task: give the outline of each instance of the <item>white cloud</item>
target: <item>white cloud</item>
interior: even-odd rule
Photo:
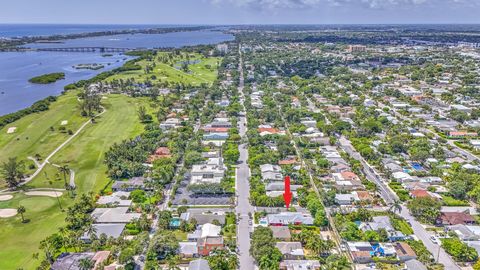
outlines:
[[[337,7],[342,6],[361,6],[378,9],[387,8],[410,7],[442,3],[456,5],[480,5],[480,0],[401,0],[210,0],[210,2],[218,5],[221,4],[232,4],[238,7],[243,7],[267,9],[294,8],[296,9],[307,8],[318,8],[328,6],[333,6]]]

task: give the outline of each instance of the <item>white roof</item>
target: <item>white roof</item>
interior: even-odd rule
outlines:
[[[141,218],[141,214],[137,213],[128,213],[128,207],[117,207],[115,208],[96,208],[91,214],[94,219],[96,223],[128,223],[135,219]]]
[[[271,171],[272,172],[279,172],[281,171],[281,167],[277,165],[267,164],[263,164],[259,166],[261,167],[260,168],[262,173]]]
[[[407,173],[403,172],[396,172],[391,175],[396,179],[413,179],[412,176]]]
[[[214,237],[219,236],[221,229],[221,227],[210,223],[205,223],[207,224],[202,225],[201,231],[201,236],[202,238],[207,237]]]

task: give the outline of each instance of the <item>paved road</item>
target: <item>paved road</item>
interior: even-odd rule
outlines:
[[[51,158],[80,133],[85,127],[91,123],[92,123],[91,119],[90,119],[84,123],[76,132],[69,137],[60,145],[44,159],[43,163],[42,163],[38,166],[36,171],[30,176],[24,179],[25,180],[18,185],[22,186],[20,185],[25,185],[31,181],[40,173],[47,163],[49,163],[49,159]],[[102,115],[103,114],[107,111],[103,106],[102,108],[102,112],[95,116],[95,118]],[[6,189],[4,190],[0,190],[0,194],[2,192],[8,191],[10,189]]]
[[[398,196],[393,192],[378,174],[364,159],[359,153],[355,151],[354,147],[351,144],[349,140],[342,135],[338,140],[340,148],[341,148],[352,157],[357,160],[360,161],[364,169],[362,170],[368,179],[376,184],[379,189],[378,191],[387,204],[391,204],[398,200]]]
[[[438,245],[432,242],[430,238],[432,236],[426,230],[410,213],[407,207],[402,204],[402,210],[400,214],[403,218],[409,221],[416,237],[423,242],[427,249],[434,255],[435,259],[438,259],[438,262],[444,265],[445,269],[452,270],[460,269],[455,263],[453,259]],[[359,153],[355,151],[349,140],[343,136],[340,136],[339,142],[342,149],[355,159],[359,160],[364,168],[363,170],[367,178],[379,187],[379,192],[383,199],[389,204],[394,202],[399,199],[396,194],[391,190],[383,179],[379,175],[363,158]]]
[[[240,154],[239,163],[236,172],[236,191],[237,199],[236,212],[239,217],[237,228],[237,244],[239,252],[239,270],[251,270],[255,269],[255,264],[253,259],[249,252],[250,246],[250,234],[253,222],[249,214],[253,215],[254,209],[249,200],[249,196],[250,187],[249,182],[250,170],[247,163],[248,157],[247,145],[242,143],[239,147]],[[245,115],[244,100],[243,90],[244,86],[242,60],[240,59],[239,71],[240,73],[240,80],[238,89],[240,93],[241,101],[243,108],[243,115]],[[246,116],[241,116],[238,122],[240,135],[243,139],[246,135],[247,127]]]
[[[436,260],[445,266],[445,269],[452,270],[460,270],[460,267],[456,265],[453,259],[446,253],[444,249],[440,246],[432,242],[430,239],[431,236],[421,224],[417,221],[415,219],[410,213],[408,209],[404,206],[402,206],[401,216],[410,222],[412,228],[416,237],[423,242],[426,247],[433,255]]]

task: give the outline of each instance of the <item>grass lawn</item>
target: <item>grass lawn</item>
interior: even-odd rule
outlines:
[[[17,208],[20,204],[26,208],[25,218],[31,221],[28,223],[22,223],[20,215],[5,219],[0,217],[0,242],[3,246],[0,250],[0,269],[16,269],[21,267],[26,270],[35,268],[39,262],[33,259],[32,254],[38,252],[39,243],[47,236],[57,231],[64,221],[64,214],[60,211],[56,198],[33,196],[27,196],[23,194],[17,193],[11,201],[0,202],[0,208]],[[64,206],[71,204],[71,199],[64,195],[60,200]]]
[[[84,193],[93,190],[97,191],[105,186],[108,182],[106,171],[108,171],[104,162],[104,154],[110,147],[114,143],[139,135],[143,130],[143,126],[139,121],[137,113],[137,109],[142,105],[148,108],[148,98],[133,98],[122,95],[110,95],[102,102],[107,111],[97,119],[96,123],[88,126],[64,148],[51,158],[51,163],[62,165],[67,165],[75,171],[75,182],[77,186],[77,193]],[[62,188],[64,187],[63,175],[58,175],[58,170],[52,166],[46,166],[45,170],[29,183],[27,187],[50,187],[49,182],[51,180],[53,187]]]
[[[181,63],[187,60],[185,52],[168,60],[164,59],[167,54],[166,52],[158,52],[156,57],[152,61],[142,60],[137,63],[142,66],[142,70],[128,71],[109,77],[106,81],[134,79],[139,82],[142,82],[148,79],[153,82],[158,81],[172,83],[182,83],[197,86],[203,83],[212,84],[217,77],[218,72],[217,70],[222,58],[217,57],[210,57],[206,58],[202,55],[197,53],[189,53],[189,71],[186,72],[181,69]],[[153,69],[150,73],[146,74],[144,70],[147,66],[151,66]]]
[[[180,230],[177,230],[173,231],[173,233],[179,242],[180,241],[186,241],[187,239],[187,234],[189,233],[185,232],[184,232]]]
[[[78,92],[73,91],[59,97],[57,101],[51,104],[49,110],[39,113],[31,114],[0,129],[0,163],[6,160],[10,157],[17,157],[21,160],[25,160],[29,156],[33,156],[38,153],[42,157],[48,156],[53,150],[70,136],[65,132],[60,132],[59,129],[62,121],[68,121],[68,124],[63,126],[68,130],[70,129],[73,131],[77,130],[87,119],[80,116],[80,111],[78,106],[77,95]],[[11,134],[6,134],[9,127],[17,127],[16,132]],[[28,162],[28,164],[33,164],[33,162]],[[53,126],[54,131],[50,130]]]
[[[464,200],[459,200],[447,195],[442,195],[442,199],[445,206],[468,206],[470,205],[468,201]]]
[[[77,194],[86,193],[90,191],[98,191],[108,183],[108,179],[104,162],[104,154],[113,143],[139,135],[143,130],[143,126],[139,121],[137,114],[138,107],[142,105],[148,107],[148,102],[146,98],[133,98],[122,95],[109,95],[107,99],[103,99],[103,105],[108,111],[97,119],[97,123],[86,127],[81,133],[51,159],[52,163],[62,165],[66,164],[76,172]],[[23,224],[16,218],[0,219],[0,242],[4,246],[0,252],[0,269],[15,269],[20,266],[25,269],[34,269],[38,262],[31,259],[32,254],[38,251],[39,242],[47,236],[57,231],[58,227],[63,226],[65,217],[63,213],[58,212],[58,206],[55,198],[43,197],[36,197],[30,202],[31,208],[25,202],[21,202],[27,209],[26,217],[31,218],[31,223]],[[55,187],[63,188],[63,177],[54,175],[58,173],[56,168],[52,166],[47,166],[33,181],[29,183],[27,187],[52,187],[45,178],[45,171]],[[0,203],[0,208],[17,207],[20,199],[16,198],[12,201]],[[70,206],[73,202],[68,196],[64,196],[65,204]],[[21,198],[25,195],[16,195]]]

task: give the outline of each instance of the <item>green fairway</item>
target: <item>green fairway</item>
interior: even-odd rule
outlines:
[[[0,269],[17,269],[21,267],[26,270],[29,269],[34,269],[39,262],[31,257],[34,253],[38,252],[39,242],[49,235],[57,231],[64,221],[64,213],[61,212],[56,198],[34,196],[27,196],[23,194],[15,194],[14,198],[8,201],[0,202],[0,208],[17,208],[20,204],[26,208],[25,218],[31,221],[28,223],[22,223],[20,215],[9,218],[0,218],[0,243],[2,243],[2,248],[0,248]],[[70,199],[67,196],[62,196],[61,201],[65,206]]]
[[[49,110],[39,113],[31,114],[0,129],[0,163],[6,160],[10,157],[17,157],[21,160],[25,160],[29,156],[33,156],[37,153],[43,158],[49,155],[53,150],[70,136],[67,132],[69,130],[76,131],[87,119],[80,116],[80,110],[78,106],[77,95],[78,92],[73,91],[58,97],[57,101],[52,103]],[[17,127],[16,131],[11,134],[7,134],[7,130],[11,127]],[[62,126],[62,121],[68,121],[68,124]],[[60,131],[59,127],[64,127],[65,131]]]
[[[133,98],[123,95],[110,95],[101,102],[107,111],[97,119],[96,123],[88,125],[81,133],[51,159],[51,164],[67,165],[76,172],[75,180],[77,187],[77,194],[86,193],[90,191],[97,192],[109,182],[106,172],[107,168],[104,164],[104,154],[113,143],[139,135],[143,130],[143,126],[139,121],[137,114],[138,107],[142,105],[147,107],[147,111],[151,111],[147,98]],[[36,252],[40,241],[57,230],[64,222],[64,214],[58,212],[58,206],[55,198],[43,197],[37,197],[21,202],[27,209],[27,217],[33,220],[26,225],[18,221],[19,217],[0,219],[0,242],[9,247],[6,249],[2,248],[0,252],[0,269],[15,269],[20,266],[26,269],[33,269],[38,262],[31,259],[32,254]],[[58,169],[51,165],[47,165],[41,173],[26,186],[30,187],[53,187],[64,188],[63,176],[58,173]],[[16,198],[25,198],[25,195],[17,195],[14,200],[6,202],[0,202],[0,208],[16,208],[20,201]],[[63,199],[66,206],[74,203],[66,194]]]
[[[143,82],[147,80],[154,82],[158,81],[162,82],[187,84],[197,86],[203,83],[212,84],[217,77],[217,70],[222,58],[214,57],[204,57],[203,55],[196,53],[188,53],[188,70],[187,72],[182,69],[182,62],[187,62],[187,54],[183,53],[167,60],[166,57],[167,53],[163,52],[158,52],[156,57],[152,61],[142,60],[137,63],[142,66],[142,70],[128,71],[109,77],[106,81],[119,80],[123,80],[134,79],[139,82]],[[145,73],[145,68],[150,65],[153,69],[149,74]]]
[[[104,154],[113,143],[136,136],[143,131],[143,126],[139,121],[137,114],[137,109],[142,105],[147,107],[148,101],[146,98],[133,98],[122,95],[110,95],[102,101],[107,111],[97,119],[95,124],[92,124],[87,127],[74,139],[51,159],[51,164],[66,165],[75,171],[75,182],[77,186],[77,193],[81,193],[102,188],[108,183],[106,172],[107,168],[104,164]],[[33,181],[28,184],[28,187],[36,188],[41,187],[50,187],[63,188],[64,184],[63,175],[58,175],[58,169],[49,164]]]

